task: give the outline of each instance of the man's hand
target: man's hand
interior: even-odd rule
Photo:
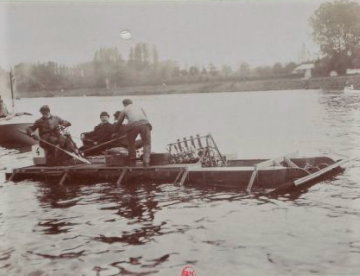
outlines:
[[[37,135],[34,133],[32,133],[31,136],[34,140],[38,141],[39,139],[38,135]]]
[[[94,145],[98,145],[98,142],[93,142]]]

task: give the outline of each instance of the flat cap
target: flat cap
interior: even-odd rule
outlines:
[[[50,109],[48,105],[43,105],[42,107],[41,105],[40,112],[46,111],[50,112]]]

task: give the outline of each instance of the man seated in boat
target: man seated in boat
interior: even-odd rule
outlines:
[[[113,131],[113,125],[109,121],[109,114],[106,112],[101,112],[100,117],[101,122],[90,132],[82,133],[81,138],[84,145],[79,149],[88,155],[94,155],[100,153],[105,149],[109,146],[107,145],[102,146],[102,144],[106,142],[111,140],[111,138]]]
[[[136,166],[136,137],[140,134],[143,144],[143,163],[144,167],[148,167],[150,164],[151,142],[151,133],[152,127],[143,108],[137,105],[133,104],[132,100],[126,98],[123,102],[124,109],[119,116],[117,124],[121,125],[126,117],[128,121],[127,128],[127,136],[128,140],[129,148],[128,158],[129,166]]]
[[[71,123],[51,114],[50,109],[46,104],[40,108],[40,112],[42,116],[40,119],[36,120],[32,126],[28,127],[26,131],[29,136],[36,140],[39,140],[39,138],[35,133],[36,129],[39,131],[40,141],[40,146],[45,150],[46,162],[47,166],[53,166],[60,165],[68,156],[61,151],[54,147],[41,141],[42,140],[59,147],[64,148],[66,147],[67,141],[66,137],[61,134],[61,129],[71,126]]]

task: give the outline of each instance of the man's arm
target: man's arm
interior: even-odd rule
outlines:
[[[30,136],[34,138],[36,140],[38,139],[37,135],[34,132],[39,128],[38,121],[37,121],[31,126],[30,126],[26,129],[26,133]]]
[[[71,123],[68,121],[64,120],[60,118],[59,119],[59,125],[64,126],[62,127],[67,127],[71,126]]]
[[[124,112],[121,112],[118,118],[117,124],[120,125],[122,124],[125,118],[126,117]]]
[[[85,140],[83,139],[87,140],[85,139],[92,140],[90,141],[96,140],[97,127],[99,126],[96,126],[92,131],[88,132],[81,133],[81,137],[82,136],[84,137],[81,139]]]

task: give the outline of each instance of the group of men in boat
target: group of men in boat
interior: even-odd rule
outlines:
[[[143,147],[143,166],[147,168],[150,164],[151,142],[151,133],[152,127],[143,108],[135,104],[129,98],[122,101],[124,107],[122,111],[117,111],[114,115],[114,124],[109,123],[110,115],[106,112],[101,112],[100,117],[101,122],[90,132],[82,133],[81,136],[83,146],[77,149],[76,145],[72,140],[70,134],[63,130],[71,125],[71,123],[51,114],[49,106],[45,105],[40,108],[41,118],[35,121],[33,125],[27,128],[27,134],[34,139],[39,141],[40,146],[45,150],[46,160],[48,166],[52,166],[61,165],[69,156],[65,152],[73,152],[83,155],[96,155],[107,149],[115,147],[124,147],[128,149],[128,166],[136,166],[136,148]],[[135,140],[139,134],[142,140]],[[126,118],[128,124],[122,124]],[[39,136],[34,132],[38,130]]]

